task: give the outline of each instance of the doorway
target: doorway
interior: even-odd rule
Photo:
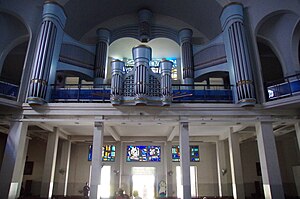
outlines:
[[[139,196],[144,199],[154,199],[155,193],[154,194],[155,188],[155,167],[132,167],[132,192],[134,191],[138,191]]]

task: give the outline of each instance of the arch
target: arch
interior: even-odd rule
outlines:
[[[11,50],[10,51],[5,58],[2,69],[0,77],[7,82],[13,84],[20,85],[21,77],[22,75],[25,58],[28,46],[28,40],[26,40],[17,45]]]
[[[271,19],[276,16],[286,14],[293,14],[299,16],[299,15],[291,10],[278,10],[273,12],[272,12],[263,17],[257,24],[254,30],[255,35],[257,35],[260,29]]]
[[[294,53],[293,56],[295,58],[295,62],[298,63],[299,72],[300,74],[300,20],[299,18],[297,25],[296,23],[295,28],[293,32],[292,39],[292,52]]]
[[[259,55],[261,66],[263,80],[265,83],[270,82],[277,81],[281,79],[283,80],[284,75],[283,74],[282,65],[279,58],[278,57],[276,51],[268,40],[261,38],[257,37],[257,43]],[[269,72],[272,71],[272,73]]]

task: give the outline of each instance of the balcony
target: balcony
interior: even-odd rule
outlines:
[[[267,92],[267,101],[270,101],[279,99],[283,98],[300,94],[300,74],[296,74],[296,75],[289,76],[279,80],[271,82],[269,82],[266,84]]]
[[[173,84],[172,86],[173,98],[172,102],[175,103],[233,103],[232,91],[231,86],[217,85],[205,86],[207,85],[200,85],[192,84],[194,85]],[[67,84],[62,87],[57,87],[56,85],[52,85],[51,90],[51,102],[58,103],[62,102],[63,103],[75,103],[73,102],[83,103],[87,102],[110,103],[110,93],[111,91],[110,84],[103,84],[99,85],[87,84],[80,85],[76,84]]]

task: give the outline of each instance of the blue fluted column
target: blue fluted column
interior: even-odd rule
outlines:
[[[194,82],[194,73],[193,54],[192,45],[191,41],[193,32],[192,31],[191,29],[181,29],[178,34],[180,43],[181,51],[181,57],[182,77],[182,83],[187,84],[193,84]]]
[[[49,101],[51,92],[50,85],[54,83],[55,79],[56,70],[56,66],[58,61],[61,45],[64,32],[64,28],[66,20],[66,16],[62,7],[58,4],[54,2],[47,1],[44,5],[43,12],[43,18],[35,50],[35,54],[33,63],[33,67],[27,100],[30,105],[41,105],[48,101]]]
[[[125,67],[125,63],[119,60],[116,60],[111,62],[111,66],[112,70],[111,75],[111,95],[110,99],[112,104],[115,105],[119,105],[121,102],[123,82],[123,68]]]
[[[146,104],[147,102],[146,96],[148,92],[149,77],[148,73],[150,72],[148,70],[149,66],[149,62],[151,58],[152,51],[150,47],[144,45],[140,45],[132,49],[134,62],[135,64],[133,69],[135,74],[134,80],[135,90],[135,103],[138,104]]]
[[[95,67],[94,68],[94,84],[102,84],[104,83],[105,75],[106,77],[105,72],[107,71],[108,53],[108,49],[110,38],[110,31],[107,29],[101,28],[97,30],[98,41],[96,47]]]
[[[163,106],[168,105],[170,105],[172,101],[172,83],[171,72],[173,63],[172,62],[167,60],[164,60],[160,62],[161,72],[161,86],[162,104]]]
[[[220,19],[221,21],[224,36],[224,40],[226,48],[227,58],[228,56],[228,62],[232,64],[235,76],[236,88],[236,101],[242,106],[253,106],[256,102],[254,89],[254,85],[252,75],[249,51],[247,43],[245,31],[244,22],[243,6],[237,3],[233,3],[226,6],[223,11]]]

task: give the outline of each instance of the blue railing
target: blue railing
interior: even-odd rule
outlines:
[[[196,85],[192,85],[172,84],[173,94],[173,102],[175,103],[190,102],[188,103],[201,102],[205,102],[228,103],[233,103],[232,93],[231,86],[217,85],[210,86]],[[52,86],[52,91],[51,102],[95,102],[110,103],[110,84],[92,85],[87,85],[69,84],[59,88],[55,85]]]
[[[17,99],[19,90],[19,86],[9,83],[2,81],[0,81],[0,94],[3,98],[4,97],[15,100]]]
[[[290,96],[299,94],[300,92],[300,74],[296,74],[296,75],[286,77],[280,80],[275,81],[267,83],[268,101],[273,100],[274,100]]]

